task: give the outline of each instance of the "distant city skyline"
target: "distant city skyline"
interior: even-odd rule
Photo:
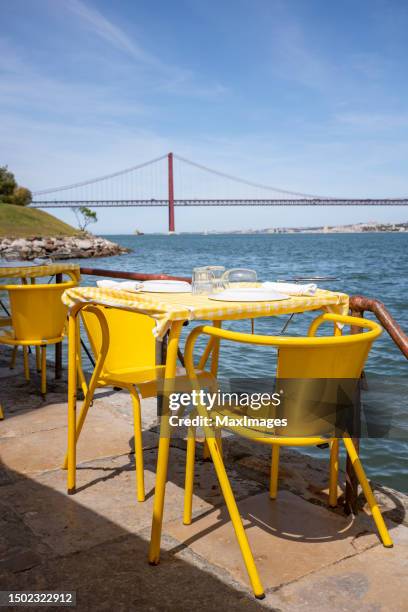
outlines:
[[[171,151],[224,172],[290,190],[336,197],[404,197],[408,195],[408,84],[406,80],[408,4],[395,0],[328,3],[318,0],[209,1],[183,0],[173,3],[124,0],[118,4],[107,0],[16,0],[2,3],[2,13],[7,27],[0,36],[0,113],[0,164],[8,164],[19,182],[34,190],[82,180],[121,169]],[[190,209],[176,208],[176,228],[181,231],[252,229],[283,226],[331,225],[372,221],[395,222],[408,220],[408,209],[305,209]],[[90,228],[99,233],[130,233],[136,228],[146,232],[166,231],[166,209],[105,209],[98,212],[99,222]],[[61,218],[74,224],[72,211],[50,211]],[[197,177],[197,190],[205,191],[206,184]]]

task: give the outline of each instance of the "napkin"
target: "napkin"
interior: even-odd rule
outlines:
[[[96,284],[99,288],[112,289],[120,290],[131,291],[135,292],[140,290],[142,286],[142,282],[127,280],[129,281],[98,280]]]
[[[317,289],[317,285],[313,283],[307,284],[300,284],[280,282],[265,282],[261,284],[263,288],[294,296],[300,296],[304,295],[311,296],[315,294]]]

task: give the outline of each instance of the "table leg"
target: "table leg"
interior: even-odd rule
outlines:
[[[62,342],[59,342],[55,344],[55,379],[59,379],[61,378],[62,370]],[[58,273],[57,275],[56,273],[56,283],[62,283],[63,277],[62,273]]]
[[[170,444],[169,410],[168,399],[168,395],[171,390],[176,372],[178,344],[183,322],[174,322],[170,331],[167,348],[164,388],[163,409],[161,415],[160,434],[157,463],[155,491],[152,522],[151,536],[148,559],[150,564],[155,565],[159,563],[160,557],[160,548],[165,492],[167,477],[168,463]]]
[[[67,476],[67,491],[69,495],[75,493],[76,481],[76,413],[77,391],[77,332],[76,313],[70,313],[68,321],[68,452],[68,458],[67,465],[68,469]]]

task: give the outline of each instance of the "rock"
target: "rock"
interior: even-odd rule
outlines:
[[[61,237],[40,237],[36,236],[32,237],[14,239],[6,238],[0,238],[0,257],[28,260],[38,257],[42,257],[56,259],[62,259],[98,257],[103,257],[122,254],[129,252],[129,250],[101,237],[97,237],[90,234],[83,234],[79,236]]]
[[[77,240],[75,246],[80,249],[88,249],[92,248],[93,244],[91,240],[87,239],[89,240]],[[97,240],[96,243],[98,242]]]

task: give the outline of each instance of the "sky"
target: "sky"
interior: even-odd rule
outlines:
[[[408,197],[408,82],[406,69],[408,56],[408,3],[403,0],[344,0],[335,3],[322,0],[155,0],[0,0],[3,25],[0,35],[0,165],[7,164],[19,182],[34,191],[76,182],[121,170],[172,151],[193,161],[249,180],[301,192],[334,197]],[[176,208],[177,231],[337,224],[361,221],[408,221],[408,209],[351,208],[274,208]],[[166,209],[99,209],[98,222],[91,230],[102,233],[130,233],[136,228],[146,232],[167,230]],[[199,198],[219,187],[204,173],[187,169],[176,171],[175,197],[182,197],[190,188]],[[144,183],[165,180],[165,167],[162,163],[160,177],[152,171]],[[67,221],[75,222],[70,209],[52,212]]]

